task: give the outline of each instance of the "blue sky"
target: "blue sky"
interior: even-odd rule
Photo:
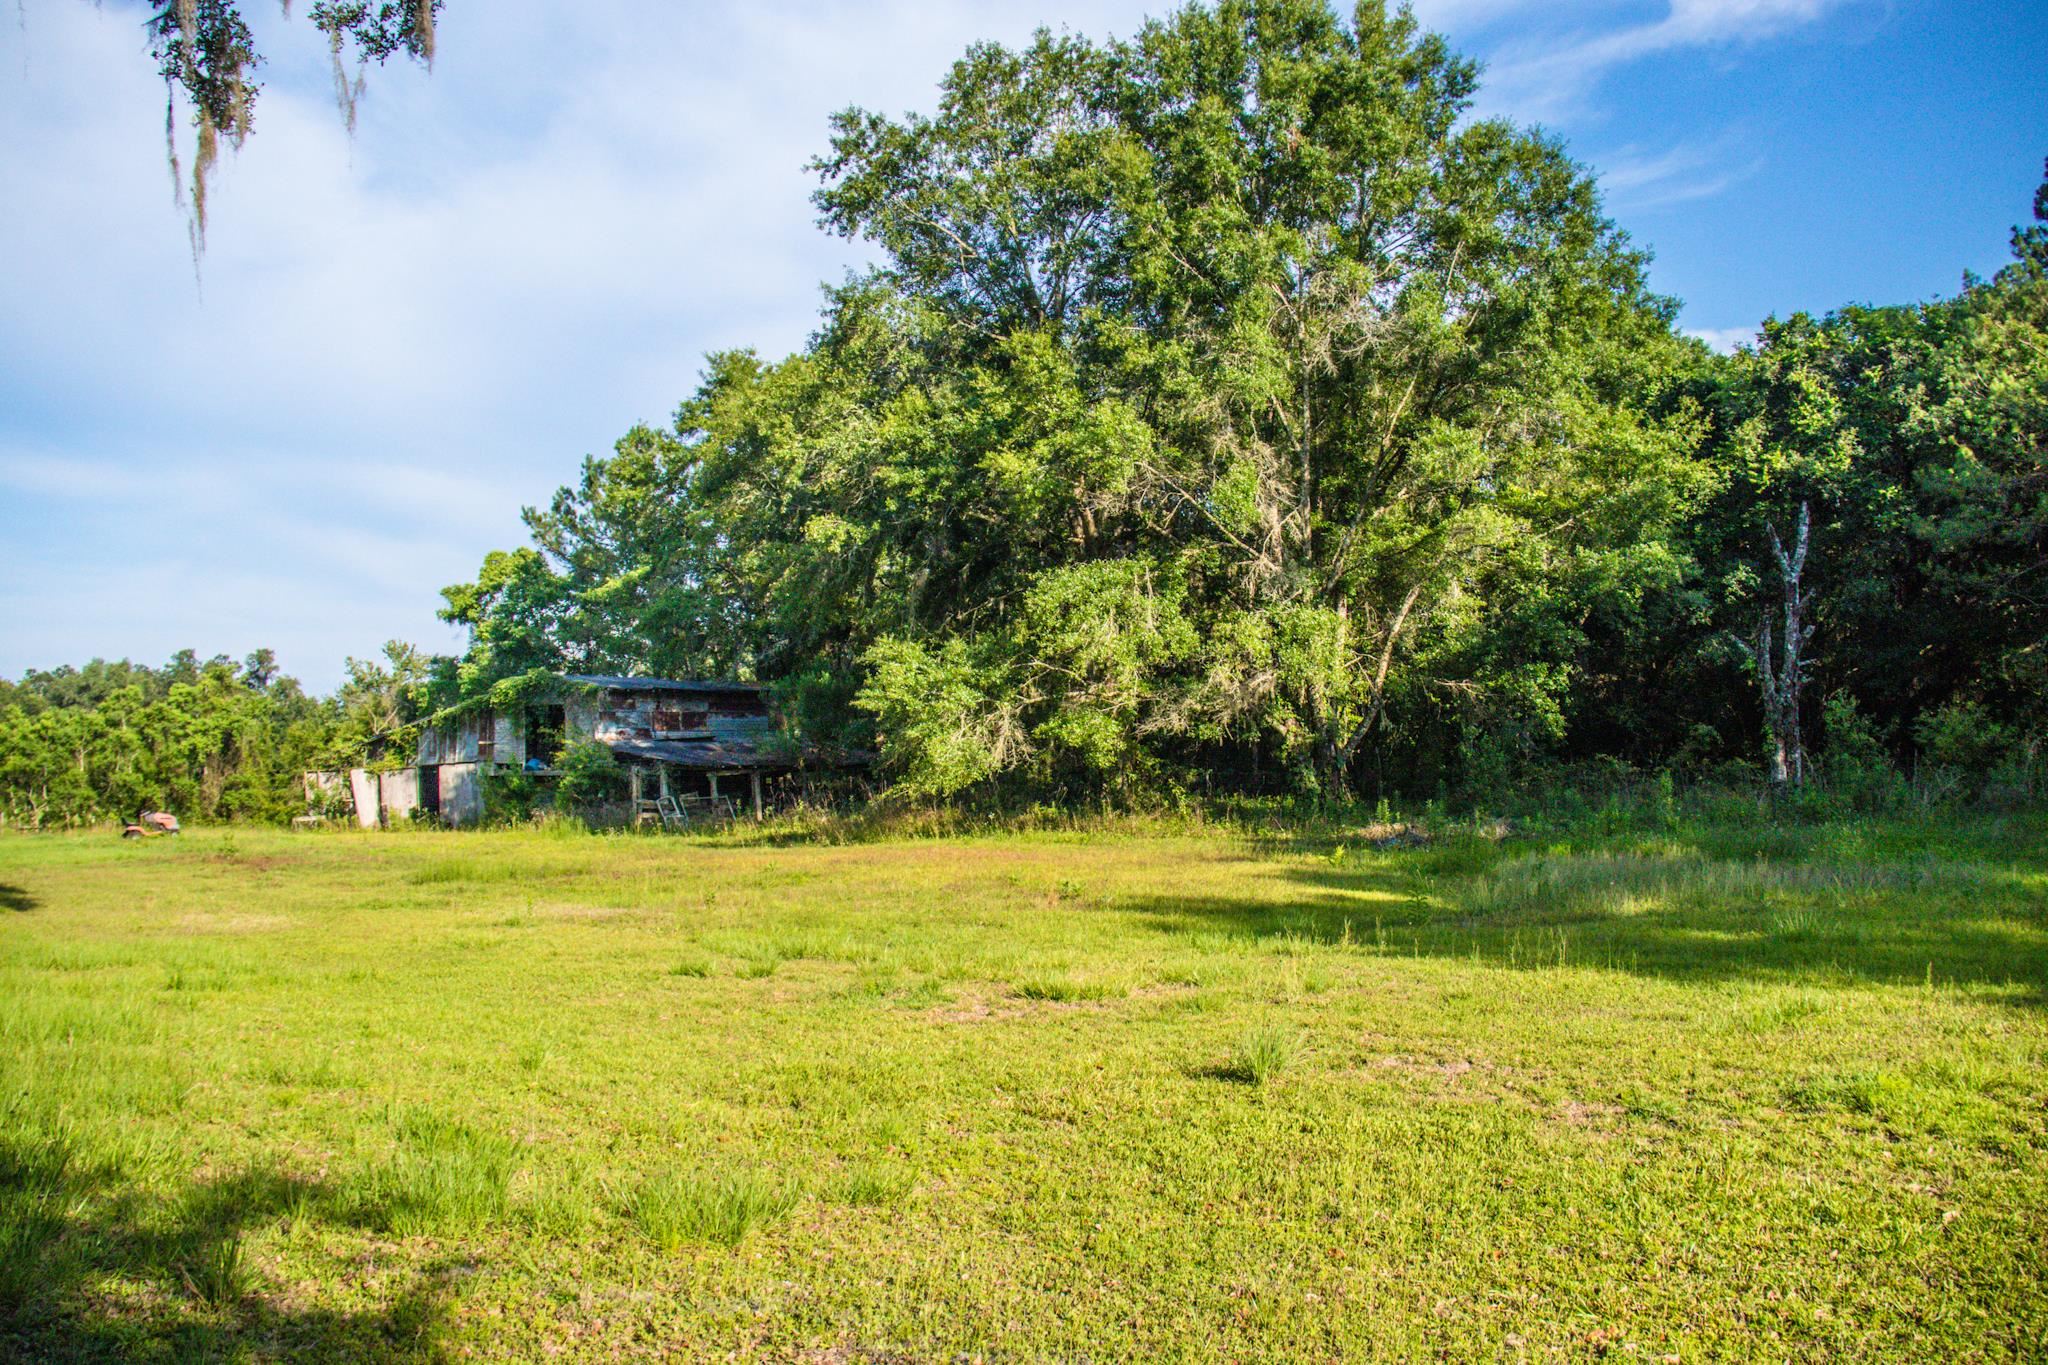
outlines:
[[[744,345],[775,356],[801,345],[817,313],[818,285],[864,263],[863,251],[815,229],[802,162],[823,146],[827,114],[843,105],[925,109],[947,64],[973,39],[1022,40],[1036,24],[1123,35],[1164,6],[1128,0],[930,0],[712,5],[661,0],[450,0],[433,74],[396,66],[374,74],[355,139],[342,132],[318,35],[254,4],[267,66],[255,137],[220,172],[203,283],[195,283],[163,159],[163,93],[144,54],[136,0],[29,0],[0,28],[0,575],[0,675],[101,656],[160,661],[180,647],[241,655],[261,645],[319,690],[394,635],[442,650],[460,643],[434,616],[440,586],[472,576],[484,552],[522,540],[518,517],[637,420],[662,421],[692,388],[706,351]],[[1417,12],[1489,68],[1479,111],[1549,128],[1602,177],[1611,214],[1656,255],[1652,282],[1684,301],[1683,326],[1727,346],[1769,314],[1952,294],[1964,270],[1994,271],[2048,156],[2048,5],[1921,0],[1433,0]]]

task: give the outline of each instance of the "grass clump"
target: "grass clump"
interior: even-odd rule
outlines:
[[[839,1203],[858,1206],[885,1206],[899,1204],[907,1198],[915,1182],[913,1173],[900,1165],[882,1162],[855,1162],[840,1173],[832,1188],[832,1196]]]
[[[181,1267],[182,1278],[194,1297],[215,1311],[231,1309],[245,1300],[255,1291],[257,1280],[255,1269],[247,1255],[242,1237],[231,1229],[212,1237]]]
[[[627,1212],[643,1234],[663,1252],[673,1252],[688,1244],[735,1246],[753,1230],[784,1215],[795,1202],[793,1192],[755,1173],[747,1172],[708,1176],[692,1173],[668,1173],[644,1182],[633,1195]]]
[[[1110,999],[1123,993],[1106,983],[1061,976],[1028,977],[1015,983],[1016,994],[1023,999],[1038,1001],[1072,1003]]]
[[[1296,1046],[1293,1036],[1284,1028],[1270,1026],[1251,1031],[1242,1037],[1236,1045],[1224,1073],[1230,1078],[1251,1085],[1265,1085],[1289,1066],[1294,1058]]]
[[[346,1194],[358,1217],[368,1225],[402,1236],[470,1232],[500,1217],[506,1209],[515,1163],[512,1142],[430,1113],[407,1114],[397,1125],[395,1149],[389,1158],[356,1178]]]

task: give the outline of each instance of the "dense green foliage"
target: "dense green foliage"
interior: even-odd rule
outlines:
[[[381,662],[349,661],[349,679],[332,700],[311,699],[294,679],[279,674],[271,650],[258,650],[239,666],[223,655],[203,661],[184,650],[161,668],[96,660],[86,666],[31,673],[18,683],[0,682],[0,824],[33,829],[68,826],[133,815],[141,808],[166,809],[194,821],[283,821],[306,809],[304,771],[369,759],[376,744],[419,718],[427,695],[426,661],[415,649],[393,642]]]
[[[475,581],[446,588],[444,616],[471,634],[459,660],[398,652],[350,681],[311,740],[305,700],[253,702],[223,676],[176,702],[204,738],[143,741],[154,768],[127,760],[135,702],[46,707],[31,680],[0,783],[11,820],[84,820],[152,789],[202,815],[279,812],[280,774],[315,748],[356,761],[436,708],[511,699],[533,679],[582,670],[770,682],[789,725],[815,743],[879,751],[888,780],[909,797],[1147,802],[1231,795],[1428,797],[1498,808],[1576,764],[1749,780],[1764,737],[1757,677],[1743,651],[1779,590],[1767,545],[1811,510],[1805,731],[1822,783],[1855,805],[1886,806],[1902,795],[2036,797],[2048,707],[2048,185],[2006,268],[1945,300],[1768,321],[1757,345],[1724,358],[1674,333],[1675,304],[1646,290],[1643,255],[1603,215],[1592,178],[1544,136],[1468,115],[1475,67],[1373,0],[1343,19],[1322,0],[1224,0],[1183,9],[1122,42],[1043,33],[1021,50],[977,45],[951,70],[931,116],[842,112],[816,169],[824,225],[877,247],[883,263],[831,291],[813,343],[781,361],[721,352],[666,431],[638,425],[526,521],[532,545],[487,556]],[[285,760],[228,758],[259,723]],[[318,7],[389,26],[429,8]]]
[[[1646,292],[1642,256],[1601,214],[1595,184],[1555,143],[1495,121],[1464,121],[1476,72],[1408,19],[1366,2],[1347,23],[1318,0],[1234,1],[1185,9],[1120,43],[1042,34],[1024,50],[977,46],[947,76],[937,113],[898,121],[854,109],[837,117],[816,200],[829,227],[879,247],[884,265],[834,291],[812,346],[780,362],[719,354],[668,432],[637,428],[528,520],[534,547],[490,556],[477,582],[449,589],[447,616],[473,631],[462,686],[562,666],[764,678],[812,737],[879,747],[900,791],[1126,797],[1216,790],[1431,793],[1494,801],[1548,764],[1593,758],[1702,769],[1756,756],[1756,684],[1739,651],[1767,601],[1768,532],[1813,505],[1816,656],[1807,728],[1883,767],[1924,756],[2029,777],[2048,716],[2046,227],[2018,233],[2014,265],[1944,302],[1770,322],[1758,347],[1724,358],[1673,334],[1674,304]]]

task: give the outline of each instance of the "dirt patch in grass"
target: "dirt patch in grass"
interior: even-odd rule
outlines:
[[[992,997],[974,992],[949,1005],[926,1010],[922,1017],[934,1023],[956,1024],[993,1022],[1024,1017],[1046,1011],[1054,1002],[1024,1000],[1020,997],[1008,995]]]
[[[288,927],[292,922],[289,917],[263,914],[190,912],[176,920],[177,927],[189,933],[227,934],[274,931]]]

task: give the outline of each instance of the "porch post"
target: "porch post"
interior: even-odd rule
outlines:
[[[758,821],[763,817],[763,789],[761,776],[759,770],[753,770],[749,772],[753,816]]]

